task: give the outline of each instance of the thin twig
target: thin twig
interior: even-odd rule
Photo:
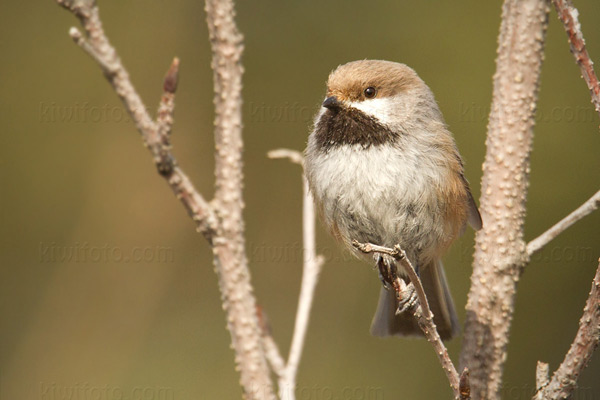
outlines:
[[[317,256],[315,245],[316,240],[315,235],[315,213],[313,200],[309,192],[308,183],[303,175],[303,241],[304,245],[303,260],[303,270],[301,287],[292,340],[289,354],[284,376],[280,384],[280,398],[290,400],[295,398],[294,393],[298,368],[303,350],[312,305],[314,297],[315,290],[324,260],[322,256]]]
[[[582,316],[579,322],[579,328],[575,337],[563,361],[559,367],[554,373],[550,381],[542,390],[539,397],[541,399],[554,400],[570,398],[577,385],[577,381],[579,376],[590,360],[594,351],[598,346],[600,339],[600,261],[594,278],[592,284],[591,290],[585,305]]]
[[[278,149],[272,150],[268,152],[267,156],[272,159],[281,159],[286,158],[290,160],[290,162],[301,165],[301,167],[304,163],[304,158],[301,152],[295,150],[287,149],[281,148],[283,149]]]
[[[86,34],[87,40],[76,27],[72,27],[69,32],[76,43],[97,62],[104,72],[107,79],[123,102],[126,109],[131,116],[146,146],[151,152],[155,163],[161,175],[166,179],[176,196],[182,203],[196,224],[198,229],[210,242],[218,229],[217,219],[210,205],[195,188],[187,176],[178,166],[168,146],[165,146],[159,135],[157,123],[150,117],[144,104],[131,82],[128,73],[122,64],[115,50],[104,33],[97,6],[93,0],[57,0],[58,3],[72,12],[79,18]]]
[[[581,71],[581,73],[590,91],[591,97],[591,101],[594,105],[596,111],[600,114],[600,83],[594,71],[593,64],[585,45],[585,41],[581,30],[581,26],[578,20],[579,13],[570,0],[552,0],[559,18],[562,22],[565,30],[567,32],[570,48]]]
[[[547,244],[572,225],[578,221],[591,213],[600,207],[600,191],[598,191],[589,199],[579,207],[538,237],[534,239],[527,244],[527,254],[530,256],[543,248]]]
[[[69,31],[69,35],[78,46],[79,46],[98,63],[101,68],[106,75],[111,75],[115,74],[119,66],[112,63],[100,54],[95,47],[90,44],[83,36],[79,30],[75,27],[71,27]]]
[[[293,334],[288,360],[285,367],[283,375],[279,377],[279,395],[281,400],[295,400],[296,377],[302,353],[309,321],[310,313],[314,297],[315,290],[324,260],[323,256],[317,255],[316,246],[316,218],[314,204],[307,181],[303,174],[303,267],[302,280]],[[268,158],[287,158],[294,163],[303,165],[304,158],[300,152],[287,149],[279,149],[268,152]]]
[[[401,263],[403,270],[408,276],[416,291],[419,301],[417,305],[413,310],[416,321],[427,339],[432,345],[446,374],[456,399],[461,399],[460,386],[460,379],[456,369],[449,356],[448,352],[439,335],[421,282],[405,252],[398,244],[393,249],[369,243],[361,243],[355,240],[351,243],[359,250],[366,254],[373,253],[377,253],[387,255],[392,257],[397,261]],[[399,283],[395,288],[400,287]],[[398,276],[396,279],[401,280]]]

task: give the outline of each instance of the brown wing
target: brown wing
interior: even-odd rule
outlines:
[[[462,160],[458,153],[457,149],[455,155],[460,167],[460,177],[463,183],[467,193],[467,220],[469,224],[474,228],[472,229],[478,230],[482,228],[482,220],[477,206],[471,192],[469,183],[464,175],[464,165]],[[463,231],[464,233],[464,226]]]
[[[476,230],[482,229],[482,221],[481,216],[478,210],[478,208],[473,197],[471,193],[469,184],[467,180],[461,172],[461,177],[465,186],[467,193],[468,198],[467,201],[467,213],[468,211],[467,219],[468,223]]]

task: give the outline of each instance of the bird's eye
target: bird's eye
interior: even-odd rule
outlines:
[[[367,87],[364,91],[364,93],[365,97],[370,99],[375,97],[377,93],[376,89],[373,87]]]

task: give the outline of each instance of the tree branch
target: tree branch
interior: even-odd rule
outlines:
[[[552,0],[554,6],[568,36],[571,51],[581,71],[581,73],[590,91],[591,97],[591,101],[594,105],[596,111],[600,114],[600,83],[594,71],[593,64],[587,51],[580,24],[578,20],[579,13],[570,0]]]
[[[529,170],[529,156],[532,144],[535,111],[548,15],[548,4],[543,0],[504,0],[494,80],[493,98],[489,120],[480,205],[484,228],[477,232],[474,266],[467,306],[467,315],[460,366],[470,369],[471,394],[474,399],[499,399],[510,325],[512,320],[516,287],[520,272],[527,260],[526,246],[523,240],[523,230]]]
[[[242,97],[241,93],[243,68],[241,62],[241,57],[243,50],[243,37],[238,30],[234,18],[235,14],[233,0],[206,0],[205,7],[212,53],[211,65],[213,70],[215,115],[215,192],[214,207],[220,218],[221,230],[218,240],[213,240],[213,251],[224,308],[227,312],[227,325],[230,332],[235,353],[235,362],[241,373],[240,380],[246,399],[275,399],[269,370],[262,345],[262,339],[256,311],[256,303],[252,290],[245,249],[243,210],[244,206],[242,189],[243,185],[242,158],[243,143],[242,138]]]
[[[198,229],[210,242],[218,229],[216,217],[211,207],[194,187],[184,172],[178,167],[175,159],[170,151],[170,145],[162,140],[158,131],[158,126],[149,115],[143,102],[130,81],[128,73],[122,64],[115,50],[110,43],[103,30],[98,9],[94,1],[88,0],[57,0],[58,4],[68,9],[78,17],[86,34],[87,40],[76,27],[72,27],[69,32],[74,41],[100,65],[106,77],[125,106],[141,135],[145,145],[151,152],[155,163],[161,175],[166,179],[176,196],[182,203],[190,215],[196,223]],[[171,69],[171,75],[177,75],[177,65]],[[171,120],[174,105],[167,111]],[[172,87],[170,95],[173,98],[176,87]]]
[[[435,324],[433,320],[433,314],[430,309],[422,284],[404,250],[398,244],[392,249],[369,243],[361,243],[355,240],[351,243],[359,250],[366,254],[375,253],[391,256],[402,265],[409,278],[415,289],[418,299],[418,303],[413,309],[414,316],[419,326],[423,332],[427,340],[431,343],[446,374],[454,394],[455,399],[469,398],[465,397],[468,385],[468,372],[464,375],[462,387],[461,381],[455,367],[450,358],[448,352],[439,335]],[[394,286],[399,296],[399,290],[402,286],[402,279],[396,276],[396,282]],[[461,394],[461,387],[466,392]]]
[[[317,256],[316,249],[316,233],[315,224],[316,218],[313,199],[309,191],[308,181],[303,174],[303,243],[304,243],[302,280],[292,340],[286,368],[284,376],[283,387],[280,387],[280,392],[286,393],[286,385],[289,391],[295,391],[297,372],[303,350],[308,324],[316,287],[324,260],[323,256]],[[286,399],[293,400],[295,396],[285,396],[280,394],[281,400]]]
[[[298,165],[303,166],[304,164],[304,157],[302,153],[298,151],[289,149],[281,148],[283,149],[278,149],[272,150],[268,152],[267,156],[272,159],[283,159],[287,158],[291,162]]]
[[[235,26],[232,0],[206,0],[207,19],[213,54],[212,65],[214,73],[216,118],[215,124],[216,158],[216,192],[212,207],[195,189],[188,178],[178,166],[170,151],[170,135],[179,61],[175,59],[165,79],[163,96],[159,107],[158,120],[154,121],[148,113],[140,97],[135,90],[115,50],[104,33],[96,4],[94,0],[57,0],[58,4],[70,10],[79,18],[85,32],[86,38],[75,28],[71,28],[70,35],[79,46],[94,58],[126,107],[152,156],[160,174],[164,177],[213,248],[214,260],[218,276],[224,309],[227,313],[227,325],[231,334],[236,364],[241,374],[241,383],[246,399],[270,399],[275,398],[262,345],[245,253],[242,192],[241,87],[242,68],[240,61],[242,49],[242,37]]]
[[[541,249],[565,230],[578,221],[591,213],[600,207],[600,191],[598,191],[589,199],[579,207],[538,237],[534,239],[527,244],[527,254],[530,256],[534,254]]]
[[[540,390],[539,397],[534,397],[534,399],[556,400],[570,398],[577,385],[577,381],[581,373],[588,363],[591,358],[593,353],[598,346],[600,339],[600,263],[592,283],[592,287],[584,308],[582,317],[580,318],[578,331],[574,340],[562,363],[553,375],[549,383]]]
[[[313,200],[309,190],[308,182],[303,174],[303,267],[302,280],[293,334],[288,360],[282,374],[279,378],[279,397],[283,400],[295,400],[296,377],[302,353],[309,321],[310,313],[314,297],[315,290],[324,260],[316,251],[316,215]],[[292,162],[303,166],[305,157],[299,152],[286,149],[279,149],[268,152],[269,158],[287,158]]]

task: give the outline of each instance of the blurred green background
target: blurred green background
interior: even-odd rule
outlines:
[[[37,2],[0,2],[0,86],[2,221],[0,399],[14,400],[74,398],[185,399],[239,399],[241,393],[208,246],[158,174],[131,121],[95,63],[74,44],[66,33],[78,21],[52,0]],[[476,1],[453,2],[313,1],[238,1],[238,24],[246,39],[244,58],[245,190],[248,252],[256,296],[268,314],[279,346],[287,355],[293,324],[301,271],[301,189],[299,168],[284,161],[267,160],[267,150],[282,147],[303,150],[313,115],[324,95],[324,84],[330,70],[347,61],[372,58],[404,62],[413,67],[432,88],[463,155],[474,193],[478,199],[501,3]],[[424,340],[376,339],[367,333],[381,283],[370,266],[343,253],[319,227],[319,250],[328,257],[319,285],[299,375],[298,399],[419,399],[450,398],[447,381],[430,346]],[[153,1],[98,1],[106,31],[118,51],[146,105],[154,112],[161,92],[162,79],[174,55],[182,59],[173,141],[175,156],[203,194],[213,196],[212,77],[203,3],[195,0]],[[552,9],[548,34],[531,170],[526,236],[530,240],[571,211],[600,188],[599,121],[590,104],[588,91],[569,52],[565,34]],[[600,253],[599,212],[574,226],[535,257],[520,282],[505,374],[504,399],[531,398],[536,360],[546,360],[554,371],[574,337]],[[445,257],[447,273],[462,321],[471,270],[473,231],[468,231]],[[600,3],[590,0],[575,1],[591,56],[600,61]],[[600,357],[597,353],[580,380],[576,399],[600,398]],[[461,344],[461,337],[449,343],[450,354],[456,361]]]

